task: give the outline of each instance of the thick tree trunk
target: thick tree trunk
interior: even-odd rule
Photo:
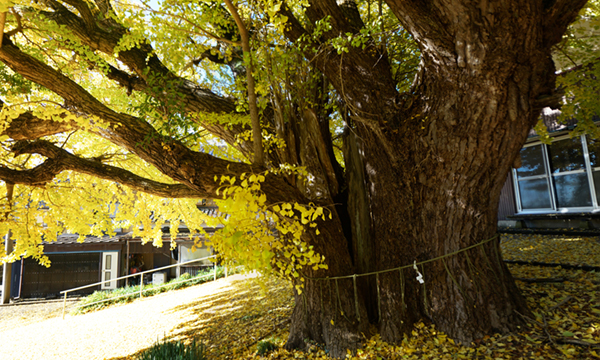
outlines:
[[[522,316],[529,312],[502,259],[497,239],[478,245],[496,234],[498,200],[504,179],[539,113],[535,100],[542,94],[551,93],[554,86],[554,70],[549,53],[535,49],[530,57],[498,59],[489,63],[486,71],[458,65],[436,63],[436,71],[427,71],[417,86],[423,96],[403,99],[401,115],[413,120],[387,132],[372,131],[372,127],[359,124],[356,130],[364,145],[364,157],[369,195],[369,205],[376,269],[382,271],[417,262],[433,260],[417,268],[424,278],[423,285],[416,281],[417,271],[410,269],[379,274],[380,332],[384,340],[398,343],[416,320],[429,319],[454,339],[466,344],[486,334],[511,331],[522,322]],[[474,248],[455,255],[445,256],[468,247]]]
[[[554,69],[549,51],[585,1],[577,0],[569,7],[568,2],[516,1],[503,0],[492,4],[454,0],[423,3],[389,0],[388,4],[421,48],[422,69],[411,93],[394,97],[394,88],[386,85],[386,60],[384,56],[371,63],[367,55],[351,50],[353,61],[343,61],[330,54],[315,62],[353,107],[355,124],[346,155],[349,212],[353,227],[351,245],[354,269],[357,273],[381,271],[378,275],[362,276],[355,291],[354,282],[345,284],[362,298],[372,320],[378,318],[382,339],[397,343],[416,321],[428,319],[456,340],[466,344],[488,333],[512,331],[529,311],[501,257],[498,240],[493,238],[496,233],[498,199],[503,182],[530,129],[554,92]],[[327,14],[335,16],[335,2],[313,2],[314,18]],[[308,303],[319,304],[320,292],[307,292]],[[298,39],[301,27],[294,23],[288,36]],[[323,248],[326,259],[336,257],[336,248]],[[392,269],[425,261],[416,271],[410,267],[388,272]],[[350,26],[342,19],[337,19],[338,30]],[[423,274],[424,284],[417,282],[418,273]],[[377,94],[366,100],[360,95]],[[378,84],[366,90],[365,84]],[[361,160],[347,154],[360,154]]]
[[[315,251],[326,255],[327,270],[314,271],[308,267],[303,270],[304,281],[299,282],[304,285],[301,293],[296,292],[295,301],[295,307],[291,318],[290,333],[286,347],[291,348],[307,349],[309,345],[306,341],[325,344],[330,355],[336,357],[343,357],[348,349],[357,349],[364,338],[362,334],[367,334],[369,323],[363,299],[355,293],[352,279],[328,279],[355,273],[341,224],[335,215],[333,219],[319,224],[320,235],[306,234],[307,240],[314,246]]]
[[[453,56],[440,51],[443,44],[423,54],[424,69],[412,93],[401,97],[396,109],[382,108],[368,119],[357,114],[353,131],[357,136],[348,136],[358,144],[350,144],[348,153],[361,154],[361,161],[348,161],[346,170],[350,197],[348,203],[352,221],[352,265],[328,276],[344,275],[353,270],[358,274],[376,270],[381,274],[361,277],[356,286],[352,280],[338,286],[352,300],[355,290],[373,319],[379,319],[381,337],[388,342],[399,342],[417,320],[430,320],[454,339],[466,344],[487,334],[514,330],[529,311],[501,257],[498,239],[489,240],[496,235],[498,201],[502,185],[509,170],[540,110],[538,98],[554,91],[554,71],[549,50],[539,32],[530,29],[522,34],[511,34],[513,47],[505,47],[501,54],[495,46],[496,39],[487,44],[471,31],[460,35],[463,39],[455,39],[457,44],[477,44],[477,51],[457,47]],[[303,334],[334,348],[333,356],[343,355],[335,340],[317,335],[324,325],[316,322],[324,317],[317,312],[304,318],[305,323],[293,322],[293,326],[309,328]],[[318,281],[307,280],[306,304],[313,310],[322,302]],[[357,330],[347,318],[336,326],[355,336]],[[327,260],[336,257],[340,247],[322,248]],[[386,270],[423,262],[416,271],[411,267],[390,272]],[[424,277],[423,285],[416,280],[419,273]],[[364,172],[355,169],[364,165]],[[466,248],[471,249],[449,255]],[[366,191],[360,191],[360,183]]]

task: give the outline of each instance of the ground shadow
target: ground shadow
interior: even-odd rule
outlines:
[[[290,285],[285,282],[276,280],[261,280],[251,280],[233,280],[230,285],[223,289],[219,289],[216,293],[199,297],[195,300],[166,310],[166,314],[184,311],[190,314],[189,319],[166,332],[165,341],[182,341],[187,342],[194,338],[204,343],[208,358],[237,358],[249,349],[255,349],[258,342],[265,339],[277,338],[279,340],[284,340],[294,302],[293,295]],[[107,360],[129,360],[137,358],[145,349],[141,349],[137,352],[124,357],[115,357]]]

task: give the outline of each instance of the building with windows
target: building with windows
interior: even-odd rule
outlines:
[[[44,253],[52,263],[50,267],[41,266],[35,259],[25,258],[4,266],[11,266],[10,293],[10,298],[56,298],[61,291],[102,281],[106,281],[130,274],[202,258],[212,255],[212,249],[204,244],[204,239],[194,235],[194,240],[190,238],[189,230],[181,223],[179,232],[175,240],[175,247],[171,249],[171,239],[168,226],[163,227],[163,247],[156,247],[151,243],[142,244],[141,239],[133,237],[130,229],[123,229],[114,236],[95,237],[89,235],[81,242],[77,241],[79,237],[77,234],[60,234],[56,241],[44,242]],[[178,276],[183,273],[194,275],[203,267],[212,266],[212,262],[207,260],[174,268],[165,274],[165,281]],[[75,295],[84,295],[99,290],[110,290],[125,285],[125,281],[113,281],[71,293]],[[202,203],[198,206],[199,210],[210,216],[215,216],[219,212],[215,205]],[[218,229],[206,227],[205,231],[210,234]],[[133,277],[131,283],[139,283],[139,277]],[[153,281],[150,274],[143,280],[147,282]]]
[[[586,135],[575,136],[570,132],[576,125],[576,121],[572,120],[563,125],[557,122],[559,112],[545,109],[542,117],[551,135],[551,144],[543,144],[532,130],[527,142],[520,152],[520,156],[510,173],[501,194],[499,210],[499,226],[560,228],[600,228],[600,139],[595,140]]]

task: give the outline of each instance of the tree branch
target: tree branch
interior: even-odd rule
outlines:
[[[0,34],[3,37],[6,20],[7,14],[7,12],[1,12],[0,15]],[[2,47],[2,44],[3,40],[4,39],[0,38],[0,47]]]
[[[581,70],[592,70],[599,62],[600,64],[600,57],[598,57],[588,62],[574,66],[568,69],[566,69],[557,74],[557,75],[561,76],[565,76],[568,74],[580,71]]]
[[[358,33],[364,25],[357,8],[354,0],[343,0],[339,1],[333,0],[311,0],[310,3],[311,6],[306,9],[306,13],[310,21],[314,23],[328,16],[329,16],[331,20],[332,30],[325,34],[326,38],[338,37],[340,33],[344,34],[349,33]]]
[[[106,76],[110,79],[116,82],[123,87],[127,89],[128,96],[130,95],[132,90],[143,91],[148,87],[144,80],[136,76],[128,74],[127,72],[118,69],[107,63],[105,64],[108,68]]]
[[[15,28],[5,33],[10,37],[18,33],[23,31],[23,27],[21,19],[21,15],[13,8],[12,7],[11,12],[15,17],[16,22],[17,24]]]
[[[549,46],[559,43],[568,26],[575,21],[579,13],[579,11],[586,4],[588,0],[556,0],[552,6],[545,11],[544,22],[544,37],[545,43]]]
[[[42,137],[70,131],[79,128],[74,122],[60,122],[43,120],[36,117],[27,112],[22,114],[17,118],[11,121],[10,125],[4,130],[3,134],[7,135],[14,140],[33,140]]]
[[[244,53],[244,57],[248,57],[248,61],[246,73],[247,79],[248,102],[250,111],[253,139],[253,148],[254,152],[253,163],[258,166],[265,166],[265,161],[262,140],[262,133],[258,111],[256,94],[255,89],[255,84],[253,74],[253,64],[250,46],[250,40],[248,31],[239,14],[236,8],[230,0],[224,0],[237,25],[242,41],[242,48]]]
[[[217,191],[220,185],[215,182],[214,177],[226,174],[236,175],[256,173],[262,170],[247,164],[220,159],[209,154],[192,151],[178,141],[161,136],[152,126],[143,120],[127,114],[117,113],[100,102],[79,85],[56,70],[23,52],[5,36],[5,44],[0,50],[0,60],[27,79],[47,88],[59,95],[85,113],[97,116],[110,125],[106,128],[95,128],[91,130],[100,136],[128,150],[155,167],[164,174],[194,190],[199,195],[208,198],[218,198]],[[297,189],[281,181],[274,175],[268,175],[261,187],[269,195],[268,199],[274,203],[294,199],[301,202],[305,200]],[[41,179],[45,179],[42,174],[38,176],[28,175],[33,179],[28,182],[34,184]],[[50,161],[45,167],[57,166]],[[5,169],[5,177],[9,171]],[[47,170],[52,174],[52,169]]]
[[[139,78],[146,81],[150,75],[161,76],[174,80],[181,80],[181,89],[186,97],[184,102],[189,110],[213,113],[234,113],[236,106],[233,99],[222,97],[209,90],[201,88],[190,82],[178,77],[162,64],[156,55],[150,44],[140,44],[142,45],[118,53],[118,59],[131,69]],[[96,25],[92,28],[86,27],[83,21],[64,7],[60,7],[54,12],[45,15],[51,20],[60,25],[66,26],[81,40],[83,44],[93,49],[112,56],[122,37],[127,31],[123,26],[111,20],[111,26],[110,31],[103,30]]]
[[[95,26],[95,22],[96,20],[89,6],[85,1],[77,0],[63,0],[68,4],[76,8],[79,13],[80,13],[81,17],[88,26],[93,27]]]
[[[341,33],[357,33],[360,29],[362,22],[355,9],[351,6],[344,6],[344,10],[333,0],[313,1],[307,11],[307,15],[313,23],[329,15],[333,29],[321,39],[306,40],[300,45],[304,50],[304,56],[310,60],[328,79],[344,99],[352,108],[356,120],[373,123],[382,119],[374,119],[373,113],[381,113],[381,109],[396,109],[393,105],[397,94],[396,85],[393,79],[390,65],[386,54],[371,41],[364,49],[348,45],[348,52],[339,54],[326,40],[337,36]],[[290,27],[286,26],[284,30],[286,36],[293,41],[299,40],[300,36],[306,32],[291,12],[287,6],[282,6],[281,13],[290,19]],[[346,15],[352,15],[353,20]]]
[[[135,190],[167,198],[191,198],[208,197],[206,195],[181,184],[167,184],[144,178],[124,169],[104,164],[97,160],[80,158],[64,150],[45,140],[39,140],[32,142],[21,141],[16,143],[12,150],[15,156],[23,154],[38,154],[49,158],[45,162],[30,170],[18,171],[0,167],[0,178],[5,181],[20,184],[38,186],[43,185],[53,180],[55,176],[64,171],[69,170],[122,184]]]
[[[75,122],[61,122],[41,119],[36,117],[29,112],[25,112],[12,120],[6,129],[2,133],[2,135],[6,135],[15,140],[33,140],[41,137],[65,132],[79,128]],[[0,109],[5,104],[0,99],[0,101]]]
[[[234,99],[220,96],[172,73],[160,60],[156,55],[150,44],[147,43],[118,53],[118,60],[125,64],[140,79],[135,81],[134,86],[136,90],[145,91],[148,85],[146,81],[150,75],[159,76],[179,82],[179,90],[183,95],[181,101],[187,112],[204,112],[217,114],[226,113],[236,113],[236,105]],[[85,24],[81,19],[59,3],[55,11],[50,13],[45,13],[46,17],[60,25],[65,26],[80,39],[82,43],[94,50],[113,55],[114,51],[122,37],[127,33],[127,29],[112,19],[108,18],[101,20],[111,25],[101,27],[97,24],[93,27]],[[226,127],[217,123],[202,123],[201,125],[210,132],[247,155],[252,152],[252,143],[241,141],[235,136],[243,132],[248,128],[242,125]],[[108,75],[117,81],[122,80],[126,77],[111,69]],[[127,90],[130,90],[126,81],[118,83],[126,86]]]

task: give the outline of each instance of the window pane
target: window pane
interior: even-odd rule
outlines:
[[[596,167],[600,166],[600,139],[596,139],[596,140],[589,138],[591,137],[586,137],[589,154],[589,156],[590,162],[592,167]]]
[[[600,171],[592,171],[593,179],[596,193],[596,197],[599,204],[600,204]]]
[[[562,140],[554,142],[548,147],[551,172],[555,174],[561,172],[585,169],[583,150],[580,137],[575,138]]]
[[[578,174],[563,175],[554,177],[554,181],[556,192],[557,207],[581,207],[592,206],[591,196],[589,186],[588,178],[586,173],[576,173]]]
[[[107,281],[111,279],[111,273],[109,272],[105,272],[105,279],[103,280]],[[105,283],[104,285],[106,286],[109,285]]]
[[[105,269],[107,270],[111,270],[112,255],[106,255],[105,262]]]
[[[535,179],[519,181],[519,190],[522,208],[525,209],[542,209],[551,207],[550,196],[548,189],[547,181],[544,177],[543,179]]]
[[[521,178],[531,176],[540,175],[544,175],[546,172],[544,167],[543,160],[542,146],[541,144],[524,148],[520,152],[522,166],[517,170],[518,177]]]

